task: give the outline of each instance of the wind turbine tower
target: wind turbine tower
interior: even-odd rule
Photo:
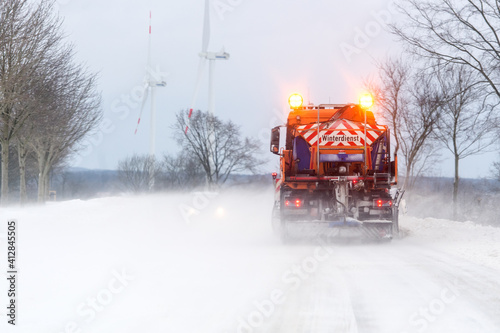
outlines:
[[[152,18],[151,10],[150,13],[149,31],[148,50],[148,54],[145,83],[143,94],[143,98],[139,117],[135,131],[136,135],[140,123],[145,104],[150,95],[150,146],[149,153],[150,157],[154,162],[155,158],[156,134],[156,104],[155,100],[156,90],[157,87],[165,87],[166,83],[163,78],[159,77],[159,73],[156,73],[151,64],[151,50],[152,28],[151,22]],[[151,163],[149,173],[149,185],[150,191],[154,186],[154,163]]]
[[[208,93],[209,99],[208,106],[208,110],[210,114],[214,115],[215,109],[214,79],[215,63],[216,60],[227,60],[230,58],[230,54],[224,51],[224,49],[218,52],[209,52],[208,48],[210,40],[210,11],[209,0],[205,0],[204,19],[202,42],[202,50],[199,54],[200,58],[198,69],[198,74],[194,92],[189,111],[189,117],[190,119],[195,106],[199,90],[205,67],[206,61],[209,61],[209,89]],[[187,133],[188,125],[185,130]]]

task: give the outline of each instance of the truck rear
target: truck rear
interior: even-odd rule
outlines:
[[[303,105],[301,95],[295,94],[288,99],[291,109],[285,126],[279,126],[272,129],[270,152],[280,156],[280,172],[273,174],[276,188],[273,212],[273,227],[285,242],[293,238],[300,238],[321,235],[331,236],[356,235],[377,239],[390,240],[398,231],[398,208],[403,192],[397,189],[397,156],[391,161],[390,144],[390,133],[387,126],[377,124],[373,114],[369,109],[374,102],[368,94],[360,100],[360,104],[335,104]],[[285,134],[284,146],[280,146],[281,131]]]

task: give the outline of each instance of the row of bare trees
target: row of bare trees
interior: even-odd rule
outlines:
[[[100,104],[100,95],[96,89],[96,74],[90,74],[85,67],[76,63],[73,46],[64,41],[61,25],[62,21],[54,11],[54,0],[43,0],[36,2],[25,0],[5,0],[0,3],[0,135],[1,157],[1,200],[3,204],[9,200],[9,153],[11,149],[17,150],[20,179],[20,199],[22,203],[27,200],[26,185],[26,161],[31,158],[35,160],[38,168],[38,201],[45,201],[47,197],[50,171],[56,166],[64,163],[66,159],[79,149],[79,142],[98,125],[101,117]]]
[[[406,172],[404,187],[410,187],[417,176],[427,168],[432,167],[440,157],[439,150],[444,147],[454,155],[454,171],[453,202],[457,203],[459,187],[459,166],[462,159],[494,149],[498,142],[500,91],[500,7],[499,2],[494,0],[469,0],[465,1],[443,0],[403,0],[398,6],[404,20],[389,27],[404,45],[406,52],[403,57],[389,59],[379,65],[379,77],[374,81],[369,82],[368,86],[376,91],[380,101],[379,105],[390,126],[396,142],[395,152],[403,156]]]
[[[203,187],[205,183],[205,174],[198,164],[195,156],[190,156],[184,152],[182,152],[175,156],[167,154],[160,158],[156,158],[149,155],[133,155],[119,161],[118,166],[118,178],[124,190],[134,193],[146,193],[152,190],[156,191],[167,190],[190,190]],[[154,189],[151,189],[151,171],[154,175]]]
[[[386,122],[390,125],[396,143],[395,152],[403,156],[407,175],[403,187],[410,187],[417,176],[434,164],[439,150],[444,147],[454,155],[455,184],[454,197],[455,199],[459,178],[459,161],[464,158],[483,153],[492,148],[496,140],[498,125],[498,116],[495,107],[491,104],[484,88],[477,84],[477,76],[467,68],[459,65],[447,66],[429,66],[425,68],[416,67],[401,59],[390,59],[380,65],[379,77],[376,83],[370,82],[369,86],[378,96],[378,103]]]

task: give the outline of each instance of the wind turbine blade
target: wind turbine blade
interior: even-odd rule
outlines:
[[[149,81],[147,82],[151,81],[151,75],[150,77],[151,67],[151,11],[149,11],[149,29],[148,48],[148,61],[146,69],[146,79]]]
[[[196,102],[200,88],[204,72],[206,62],[206,58],[200,58],[198,69],[197,79],[193,96],[191,102],[189,110],[188,118],[188,122],[185,131],[186,134],[189,126],[190,120],[190,119],[192,115]]]
[[[202,52],[207,52],[209,44],[210,38],[210,13],[209,0],[205,0],[204,22],[203,32],[202,45]]]
[[[185,129],[185,134],[187,134],[189,127],[190,123],[190,119],[192,115],[193,111],[192,107],[190,110],[189,108],[188,118]]]
[[[149,85],[146,85],[144,90],[143,93],[143,98],[142,102],[139,116],[135,131],[134,135],[135,134],[136,134],[138,130],[138,128],[140,124],[141,119],[144,108],[148,95],[148,91]]]
[[[151,11],[149,11],[149,30],[148,53],[148,68],[150,68],[151,64]]]

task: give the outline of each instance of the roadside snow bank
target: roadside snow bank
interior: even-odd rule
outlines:
[[[496,269],[500,269],[500,228],[478,225],[471,221],[461,222],[440,219],[428,218],[423,219],[407,216],[400,219],[401,232],[404,238],[412,242],[424,242],[429,246],[437,248],[440,250],[473,262]]]

